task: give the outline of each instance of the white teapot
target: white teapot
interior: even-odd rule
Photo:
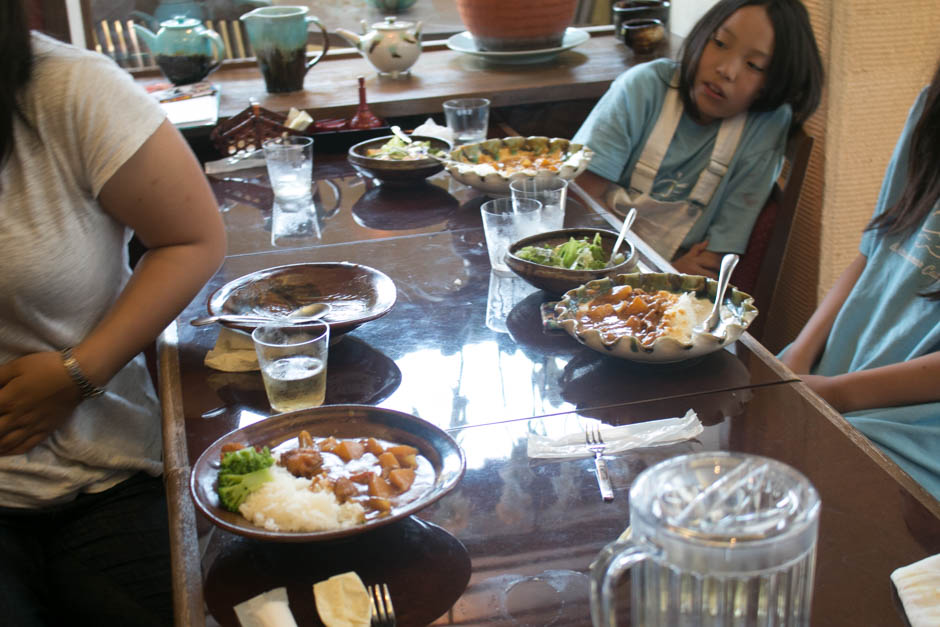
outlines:
[[[413,23],[399,20],[390,15],[382,22],[373,24],[370,32],[365,20],[361,20],[362,30],[361,36],[342,28],[337,28],[336,32],[356,47],[359,51],[381,74],[396,78],[407,74],[410,68],[416,61],[421,51],[421,36],[422,22]]]

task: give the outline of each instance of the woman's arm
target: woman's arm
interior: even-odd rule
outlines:
[[[198,292],[219,266],[225,251],[224,228],[215,199],[197,161],[180,133],[166,120],[103,187],[98,199],[103,209],[120,222],[132,228],[148,249],[116,302],[87,337],[74,348],[74,354],[85,377],[97,386],[103,386],[132,358],[152,342]],[[80,400],[80,393],[68,375],[58,352],[33,353],[0,366],[0,454],[15,454],[29,451],[69,417]]]
[[[831,405],[842,413],[880,407],[911,405],[936,401],[940,400],[940,352],[934,352],[911,360],[886,366],[829,377],[817,375],[802,375],[802,380]]]
[[[868,259],[860,252],[839,277],[793,343],[781,357],[781,360],[797,374],[809,373],[824,348],[836,316],[865,268]]]

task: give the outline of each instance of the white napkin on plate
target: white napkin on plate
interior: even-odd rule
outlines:
[[[890,576],[898,592],[911,627],[937,627],[940,623],[940,553],[914,563],[897,569]]]
[[[326,580],[318,582],[313,585],[313,591],[318,615],[326,627],[368,627],[371,621],[371,609],[369,593],[358,575],[353,570],[333,576]]]
[[[694,438],[703,431],[703,427],[694,410],[690,409],[683,417],[662,419],[616,427],[604,424],[600,424],[600,432],[606,445],[605,454],[617,453],[630,449],[670,444]],[[579,431],[556,438],[532,434],[528,436],[527,451],[529,458],[568,458],[594,456],[586,447],[584,431]]]
[[[414,129],[412,134],[427,137],[435,137],[445,141],[452,146],[454,142],[453,132],[449,127],[436,124],[432,118],[428,118],[425,122]]]

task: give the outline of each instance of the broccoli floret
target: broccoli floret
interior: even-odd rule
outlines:
[[[221,462],[217,482],[217,490],[221,505],[226,509],[233,512],[237,512],[239,507],[251,492],[255,491],[265,483],[273,480],[274,476],[270,469],[274,462],[274,458],[266,446],[260,452],[252,447],[246,447],[241,449],[225,453]]]
[[[238,512],[239,507],[251,493],[258,489],[265,483],[274,480],[274,475],[269,466],[246,474],[232,474],[220,475],[217,489],[221,505],[226,509],[233,512]]]
[[[229,451],[223,455],[219,469],[220,476],[225,473],[238,474],[244,474],[268,467],[274,463],[274,459],[267,446],[260,451],[252,447],[248,446],[234,451]]]

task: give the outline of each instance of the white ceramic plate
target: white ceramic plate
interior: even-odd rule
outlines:
[[[553,48],[517,51],[485,51],[478,48],[471,34],[466,31],[451,36],[447,41],[447,45],[451,50],[483,58],[491,63],[518,64],[537,63],[549,60],[566,50],[571,49],[584,43],[590,39],[590,35],[586,31],[569,27],[564,34],[561,46]]]

